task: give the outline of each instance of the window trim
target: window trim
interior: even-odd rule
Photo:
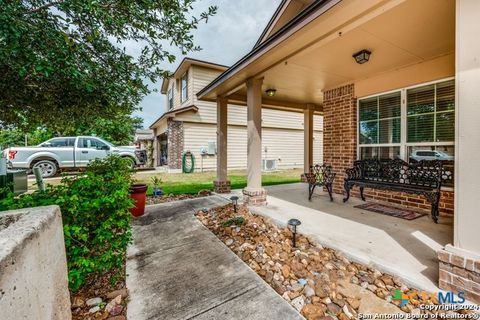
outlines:
[[[168,110],[169,110],[173,109],[174,103],[174,95],[173,93],[174,89],[172,84],[172,87],[169,88],[167,92],[167,98]]]
[[[358,97],[356,102],[357,106],[356,129],[357,160],[360,160],[361,153],[360,152],[362,147],[400,147],[400,159],[408,162],[408,148],[414,146],[455,146],[456,134],[454,137],[454,141],[430,142],[407,142],[407,98],[407,90],[421,87],[448,81],[455,80],[454,76],[449,77],[422,83],[391,90],[380,92],[366,96]],[[388,94],[394,93],[399,91],[401,95],[400,129],[401,127],[400,139],[400,143],[363,144],[360,144],[360,100],[366,99]],[[454,187],[449,187],[442,186],[442,190],[449,191],[453,191]],[[457,106],[456,104],[454,113],[456,114]],[[436,93],[434,97],[436,105]]]
[[[188,75],[188,71],[186,71],[180,78],[180,99],[182,104],[187,101],[188,101],[189,97],[188,90],[188,81],[189,83]],[[185,79],[185,85],[186,83],[185,90],[185,99],[183,96],[183,84],[182,84],[184,77]]]

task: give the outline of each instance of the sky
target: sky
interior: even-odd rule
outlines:
[[[211,5],[216,5],[218,9],[217,14],[208,20],[207,24],[203,23],[193,32],[195,44],[200,46],[203,50],[188,54],[189,57],[208,61],[229,66],[237,61],[251,50],[257,40],[279,4],[281,0],[198,0],[193,11],[194,15],[204,11]],[[144,127],[148,128],[166,109],[165,97],[159,92],[154,92],[144,98],[140,105],[143,110],[134,113],[144,119]],[[166,64],[160,67],[173,72],[184,57],[176,50],[171,51],[178,54],[174,64]],[[154,87],[159,88],[161,84],[157,82]],[[134,52],[136,48],[127,48]]]

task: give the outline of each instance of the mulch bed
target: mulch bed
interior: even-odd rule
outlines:
[[[84,286],[78,291],[74,293],[71,293],[71,298],[72,320],[125,320],[126,316],[128,297],[128,291],[126,288],[125,279],[120,280],[116,284],[112,285],[111,280],[113,274],[107,274],[99,279],[97,279]],[[100,300],[97,298],[101,298],[101,303],[97,304]],[[98,312],[94,310],[99,309]],[[93,301],[95,305],[92,304]]]
[[[172,194],[159,196],[155,197],[151,196],[149,196],[148,195],[146,204],[148,205],[157,204],[175,201],[198,198],[208,196],[212,194],[212,192],[208,190],[202,190],[195,194],[178,194],[176,195]]]
[[[357,318],[362,297],[347,296],[339,291],[346,283],[364,291],[369,291],[379,298],[378,302],[384,304],[383,300],[396,306],[395,310],[416,314],[432,312],[420,310],[420,304],[439,304],[435,297],[421,294],[415,294],[413,289],[407,287],[400,279],[381,272],[372,267],[350,261],[339,251],[324,247],[301,234],[297,234],[297,248],[292,247],[292,232],[287,228],[279,228],[269,220],[261,216],[251,214],[246,206],[240,206],[237,213],[234,212],[232,204],[205,212],[201,211],[196,213],[197,218],[274,289],[280,295],[309,320],[332,320],[336,319],[345,320]],[[412,295],[409,301],[404,307],[394,297],[398,291]]]

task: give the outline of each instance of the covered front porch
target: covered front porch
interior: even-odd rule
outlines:
[[[378,250],[379,263],[386,267],[402,265],[401,261],[409,261],[409,272],[425,273],[425,279],[416,278],[411,280],[428,286],[435,283],[436,274],[440,288],[457,292],[463,291],[469,300],[480,302],[480,242],[477,235],[480,219],[477,213],[480,169],[472,164],[480,162],[478,139],[480,114],[478,109],[480,77],[479,55],[480,48],[472,30],[479,30],[480,26],[476,17],[480,11],[480,3],[473,1],[453,0],[356,1],[317,1],[288,24],[262,43],[198,94],[201,99],[217,100],[217,122],[218,148],[216,189],[220,192],[230,191],[227,173],[227,133],[228,103],[245,104],[248,110],[248,185],[242,192],[246,204],[258,206],[267,204],[267,191],[261,184],[262,136],[261,108],[275,108],[304,112],[304,172],[312,165],[312,130],[314,113],[322,113],[324,123],[323,159],[336,173],[332,191],[342,195],[345,170],[351,167],[355,160],[371,157],[379,159],[400,159],[409,162],[423,150],[440,151],[455,159],[454,183],[444,186],[440,200],[440,225],[419,219],[404,225],[395,218],[359,213],[348,204],[320,199],[314,203],[326,207],[313,213],[309,204],[296,201],[291,189],[287,199],[276,200],[277,210],[258,208],[262,213],[279,215],[292,204],[297,206],[287,212],[290,216],[319,215],[328,220],[331,210],[338,213],[332,225],[330,242],[342,248],[341,230],[346,226],[351,226],[353,240],[374,231],[371,244],[382,245],[390,238],[392,250]],[[368,192],[367,198],[422,210],[430,207],[419,197]],[[395,250],[406,252],[405,259],[394,260]],[[363,51],[369,53],[369,59],[360,60],[355,54]],[[412,258],[424,248],[429,248],[422,259]],[[423,223],[429,232],[411,229]],[[319,230],[314,233],[321,237],[325,230]],[[403,237],[391,238],[400,233],[404,233]],[[372,230],[371,223],[380,224]],[[408,248],[409,240],[415,245]]]
[[[309,236],[323,245],[342,251],[351,259],[366,265],[371,265],[384,272],[400,276],[408,285],[419,289],[433,292],[438,290],[438,262],[436,258],[437,251],[441,249],[450,242],[453,237],[453,217],[442,217],[440,224],[433,224],[427,215],[411,221],[382,215],[354,207],[363,203],[360,199],[353,199],[348,204],[343,204],[341,195],[334,195],[334,201],[330,203],[328,193],[317,189],[311,201],[308,200],[306,184],[300,183],[265,187],[268,194],[266,206],[251,207],[252,212],[268,217],[280,225],[285,226],[288,220],[292,218],[298,218],[302,223],[298,231]],[[224,195],[227,199],[232,195],[242,196],[241,190],[235,190],[230,194]]]

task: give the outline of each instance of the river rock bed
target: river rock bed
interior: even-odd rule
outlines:
[[[400,313],[426,313],[418,307],[422,304],[439,304],[435,297],[423,294],[412,294],[413,290],[405,285],[400,279],[381,272],[373,267],[350,261],[339,251],[324,247],[301,234],[297,234],[296,248],[292,247],[292,233],[289,228],[279,228],[267,218],[253,214],[244,206],[239,206],[236,214],[232,205],[196,212],[197,218],[258,274],[280,295],[309,320],[356,319],[361,307],[362,297],[348,296],[340,292],[344,282],[358,287],[364,292],[369,291],[384,301]],[[400,301],[394,298],[400,293],[410,293],[411,299],[407,304],[400,306]]]

